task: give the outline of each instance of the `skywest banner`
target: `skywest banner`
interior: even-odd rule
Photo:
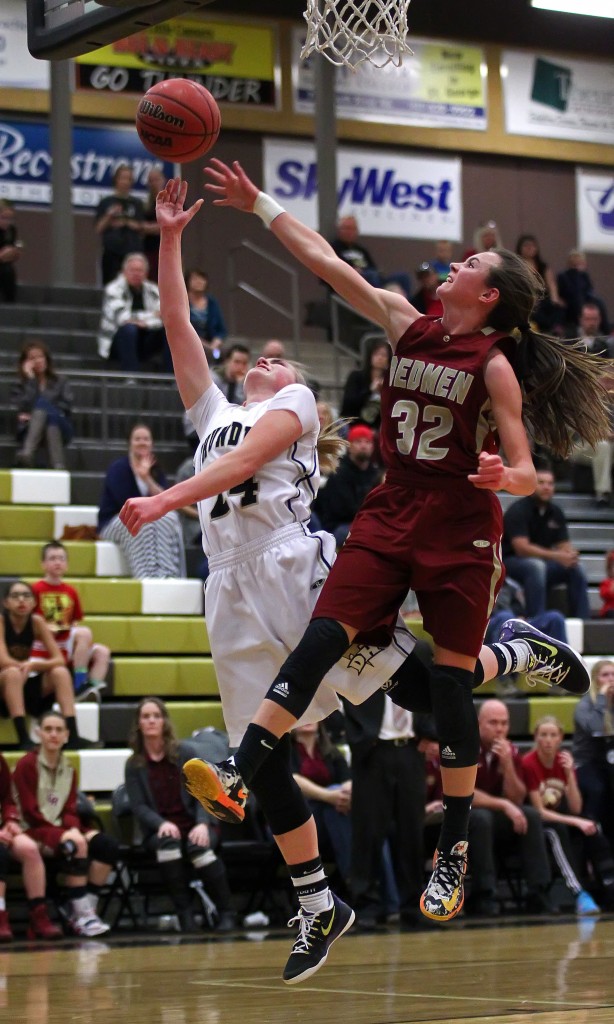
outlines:
[[[354,214],[358,219],[361,233],[371,236],[463,240],[461,178],[461,160],[456,158],[410,157],[394,152],[386,152],[340,146],[337,155],[339,215]],[[264,190],[278,200],[286,209],[312,228],[317,228],[317,170],[315,149],[311,143],[279,138],[265,138],[264,143]]]

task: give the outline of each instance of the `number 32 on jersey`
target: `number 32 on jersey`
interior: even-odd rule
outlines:
[[[436,405],[428,405],[423,408],[420,423],[420,409],[416,402],[408,400],[399,400],[393,405],[392,418],[398,420],[398,433],[396,444],[399,453],[403,455],[411,455],[417,437],[418,439],[415,455],[415,459],[440,460],[445,458],[449,451],[448,446],[440,446],[436,443],[449,434],[453,426],[453,416],[448,408]]]

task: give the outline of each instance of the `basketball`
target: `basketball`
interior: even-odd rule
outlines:
[[[165,160],[182,163],[196,159],[208,152],[217,140],[221,125],[221,116],[216,100],[204,86],[188,79],[168,79],[152,86],[139,101],[136,118],[137,132],[145,148],[154,155]]]

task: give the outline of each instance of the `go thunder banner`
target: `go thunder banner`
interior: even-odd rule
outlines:
[[[274,109],[279,108],[279,70],[277,56],[277,36],[273,28],[247,24],[182,19],[170,20],[76,58],[76,89],[83,91],[94,91],[102,94],[141,95],[153,85],[170,78],[187,78],[200,83],[210,91],[217,101],[237,105]]]

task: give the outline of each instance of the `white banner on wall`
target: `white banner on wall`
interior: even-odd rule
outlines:
[[[614,144],[614,63],[576,60],[561,56],[540,56],[535,54],[505,50],[502,56],[501,72],[504,100],[506,129],[508,133],[610,145]]]
[[[27,88],[49,90],[49,62],[33,58],[27,48],[27,22],[26,5],[24,0],[2,0],[0,12],[0,87],[17,88]]]
[[[385,152],[353,147],[339,147],[337,155],[338,207],[339,215],[356,214],[361,234],[371,236],[463,240],[461,180],[461,159],[453,158],[404,156],[397,152]],[[317,173],[315,148],[312,143],[280,138],[265,138],[264,143],[264,190],[273,196],[292,214],[312,228],[317,228]]]
[[[601,174],[576,168],[576,198],[578,233],[578,245],[580,249],[591,252],[614,253],[614,175]]]
[[[412,38],[413,56],[400,67],[390,64],[381,68],[364,63],[356,74],[345,68],[337,68],[335,72],[336,111],[339,118],[431,127],[459,128],[485,131],[487,127],[487,66],[483,48],[464,43]],[[296,27],[292,33],[293,105],[296,113],[313,115],[315,106],[315,81],[313,60],[300,61],[300,52],[305,40],[305,30]]]

